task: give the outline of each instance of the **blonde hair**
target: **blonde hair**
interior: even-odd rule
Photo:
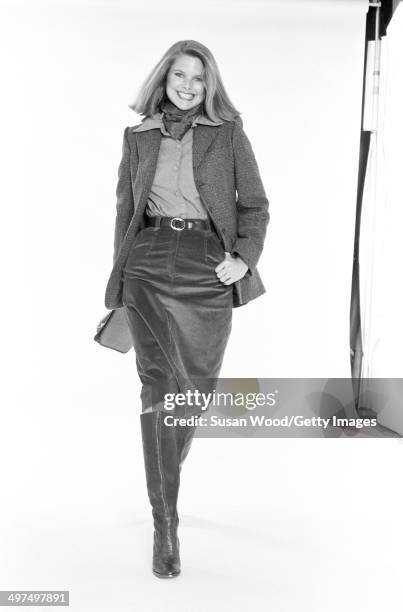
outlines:
[[[174,62],[180,55],[184,54],[199,58],[204,67],[204,81],[205,87],[204,112],[213,121],[227,120],[231,121],[240,116],[239,112],[232,103],[224,87],[215,58],[207,47],[194,40],[183,40],[175,43],[168,49],[143,83],[134,102],[128,107],[147,118],[160,110],[160,105],[166,94],[166,84],[168,71]]]

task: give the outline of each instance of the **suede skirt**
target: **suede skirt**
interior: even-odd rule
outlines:
[[[187,229],[179,230],[166,226],[146,226],[137,233],[123,270],[123,304],[134,346],[137,370],[142,384],[141,393],[142,413],[162,409],[181,416],[204,413],[205,405],[201,399],[197,400],[197,392],[206,394],[213,391],[220,372],[226,347],[232,326],[233,286],[222,283],[216,275],[215,267],[225,259],[225,251],[214,229]],[[166,402],[167,394],[187,393],[192,392],[181,406]]]

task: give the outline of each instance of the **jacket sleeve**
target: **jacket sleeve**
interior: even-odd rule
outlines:
[[[118,180],[116,190],[116,215],[114,237],[114,242],[113,265],[119,255],[120,248],[129,225],[134,211],[130,163],[131,153],[127,135],[129,127],[126,127],[124,131],[121,161],[118,170]]]
[[[249,140],[242,127],[242,119],[237,119],[234,124],[233,137],[234,163],[235,167],[235,183],[237,194],[237,219],[238,225],[237,236],[230,255],[239,255],[248,266],[247,276],[255,268],[262,252],[270,216],[268,210],[269,202],[266,196],[255,157]]]

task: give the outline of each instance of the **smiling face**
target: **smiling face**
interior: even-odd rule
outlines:
[[[193,56],[182,54],[174,62],[167,73],[166,93],[171,102],[179,108],[183,110],[188,110],[194,107],[203,101],[205,95],[204,78],[204,68],[203,64],[199,58]]]

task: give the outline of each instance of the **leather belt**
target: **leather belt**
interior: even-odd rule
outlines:
[[[212,225],[208,219],[185,219],[178,217],[146,216],[145,226],[169,227],[175,230],[192,229],[196,229],[213,230]]]

